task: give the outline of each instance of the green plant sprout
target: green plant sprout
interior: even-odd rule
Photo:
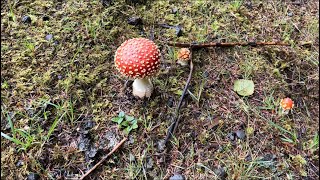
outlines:
[[[127,135],[128,134],[133,130],[138,128],[137,119],[134,118],[134,117],[126,115],[125,114],[123,111],[121,111],[118,116],[119,117],[116,117],[112,118],[112,121],[118,123],[120,129],[123,129],[124,127],[124,131]]]

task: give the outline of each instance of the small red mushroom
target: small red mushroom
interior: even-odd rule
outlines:
[[[178,52],[178,59],[177,63],[183,66],[187,66],[188,64],[188,62],[190,58],[190,53],[191,53],[189,49],[187,48],[181,48]]]
[[[160,52],[157,46],[153,41],[143,38],[134,38],[126,41],[121,44],[118,48],[115,54],[115,63],[116,67],[120,72],[124,76],[135,79],[133,83],[133,95],[141,98],[146,97],[150,97],[153,90],[153,86],[149,78],[149,77],[153,76],[158,72],[160,65]]]
[[[293,108],[294,106],[294,101],[292,99],[288,98],[285,98],[281,100],[280,104],[284,111],[285,110],[289,110]]]

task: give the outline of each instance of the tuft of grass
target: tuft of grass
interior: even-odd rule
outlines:
[[[266,92],[264,92],[264,96],[265,98],[263,100],[263,106],[259,107],[259,109],[272,110],[276,110],[279,106],[280,101],[278,98],[277,101],[274,97],[274,91],[270,91],[272,92],[268,95],[267,96]]]
[[[26,151],[33,145],[38,142],[35,142],[35,135],[32,135],[28,132],[23,129],[15,128],[11,118],[9,114],[7,112],[7,120],[9,124],[11,131],[12,137],[8,135],[5,133],[1,132],[1,136],[8,140],[13,142],[17,145],[19,146],[18,151],[22,151],[20,150]]]
[[[298,140],[298,136],[296,132],[292,132],[287,130],[275,123],[271,121],[267,122],[272,126],[278,129],[279,130],[280,130],[282,136],[284,136],[280,139],[282,140],[289,143],[296,145],[299,141]]]
[[[42,118],[47,121],[52,118],[52,111],[45,110],[49,104],[54,107],[57,114],[54,118],[54,120],[50,126],[46,135],[42,136],[43,129],[39,128],[35,129],[36,127],[31,124],[31,127],[25,125],[25,129],[15,128],[14,124],[9,114],[6,112],[6,117],[11,130],[11,136],[1,131],[1,136],[8,140],[13,142],[19,147],[18,152],[22,150],[26,152],[33,146],[37,144],[42,144],[42,146],[49,141],[51,136],[62,119],[68,120],[72,125],[74,121],[74,113],[71,101],[66,103],[62,106],[58,104],[51,103],[51,102],[45,99],[40,99],[36,104],[36,106],[41,107],[41,110],[32,117],[30,118],[30,122],[32,122],[39,118]],[[23,117],[28,118],[28,116],[18,111],[17,114]]]

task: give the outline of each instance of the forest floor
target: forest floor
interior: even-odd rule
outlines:
[[[127,141],[99,167],[89,175],[86,179],[170,179],[181,179],[181,175],[189,179],[319,179],[319,1],[233,1],[163,0],[143,2],[136,0],[94,0],[90,1],[60,0],[55,2],[47,0],[24,1],[7,0],[1,2],[1,179],[77,179],[90,169],[124,137],[128,137]],[[155,90],[150,98],[142,100],[132,96],[132,81],[120,75],[114,65],[114,53],[123,41],[137,37],[151,38],[160,48],[162,55],[161,70],[152,80]],[[284,41],[291,46],[239,47],[221,47],[203,48],[193,51],[194,69],[189,87],[180,110],[180,122],[176,132],[170,142],[170,149],[164,153],[162,144],[172,120],[190,69],[176,64],[178,47],[167,46],[167,42],[203,43],[208,42],[250,42]],[[239,96],[233,89],[234,82],[239,79],[253,80],[255,86],[254,94],[246,97]],[[127,133],[112,120],[121,112],[136,119],[138,127]],[[296,106],[287,114],[281,113],[280,100],[286,97],[291,98]],[[164,28],[160,24],[172,25],[176,28]]]

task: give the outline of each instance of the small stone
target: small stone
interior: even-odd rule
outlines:
[[[174,101],[172,97],[169,97],[168,101],[167,102],[168,107],[173,107],[173,105]]]
[[[176,14],[178,12],[178,8],[176,7],[172,8],[172,12],[171,10],[172,14]]]
[[[86,151],[89,147],[90,139],[86,137],[83,135],[81,135],[80,138],[78,145],[78,149],[81,151]]]
[[[142,19],[139,17],[132,17],[128,18],[128,21],[127,21],[129,25],[134,25],[135,26],[144,24],[142,23]]]
[[[252,156],[250,154],[245,157],[245,161],[249,162],[252,161]]]
[[[23,23],[30,24],[32,21],[30,16],[26,15],[22,17],[22,21]]]
[[[273,154],[265,154],[267,155],[263,156],[262,161],[272,161],[277,157]]]
[[[184,180],[185,179],[183,175],[179,174],[175,174],[168,179],[170,180]]]
[[[130,135],[128,140],[129,144],[133,144],[134,142],[134,137],[131,135]]]
[[[145,0],[125,0],[126,3],[129,4],[134,5],[139,4],[143,4],[147,1]]]
[[[112,149],[119,143],[119,141],[116,135],[114,135],[116,134],[110,131],[108,131],[105,135],[105,137],[109,142],[107,146],[107,148]]]
[[[166,140],[162,139],[158,141],[157,146],[158,151],[160,152],[164,151],[165,147],[165,141]]]
[[[292,17],[293,15],[292,11],[291,13],[290,11],[288,14],[289,17]]]
[[[227,176],[225,169],[221,167],[217,168],[213,170],[216,175],[217,175],[219,179],[225,179]]]
[[[245,131],[243,130],[238,130],[234,133],[236,133],[236,136],[240,139],[245,139],[243,138],[247,135],[245,135]]]
[[[294,5],[301,5],[302,1],[301,3],[301,0],[299,0],[291,3]]]
[[[53,44],[55,45],[59,45],[59,41],[55,40]]]
[[[176,26],[175,30],[176,28],[176,36],[178,37],[182,36],[183,33],[182,28],[181,26]]]
[[[152,169],[154,163],[152,159],[153,158],[148,158],[146,166],[147,169]]]
[[[228,139],[232,141],[236,140],[235,139],[235,136],[233,132],[231,134],[230,132],[227,136]]]
[[[88,130],[94,127],[94,122],[93,121],[89,121],[85,124],[84,129],[87,130]]]
[[[45,39],[49,41],[53,38],[53,35],[51,34],[47,34],[49,35],[46,35]]]
[[[244,6],[249,9],[252,9],[253,8],[252,3],[253,2],[249,1],[245,3]]]
[[[34,173],[30,173],[27,178],[27,180],[39,180],[40,178],[40,176],[39,175]]]
[[[103,6],[107,7],[111,5],[112,4],[112,0],[103,0],[101,1]]]
[[[49,17],[47,16],[43,16],[42,19],[44,21],[49,21]]]
[[[87,154],[89,158],[91,158],[95,157],[95,156],[97,153],[97,148],[96,148],[92,145],[91,144],[90,149],[89,151],[86,151],[86,155]]]
[[[129,161],[131,162],[135,161],[135,156],[131,153],[129,153]]]
[[[204,79],[205,78],[208,78],[209,76],[208,70],[207,72],[206,70],[203,74]]]
[[[24,164],[25,163],[21,160],[19,160],[16,164],[17,167],[22,167]]]

